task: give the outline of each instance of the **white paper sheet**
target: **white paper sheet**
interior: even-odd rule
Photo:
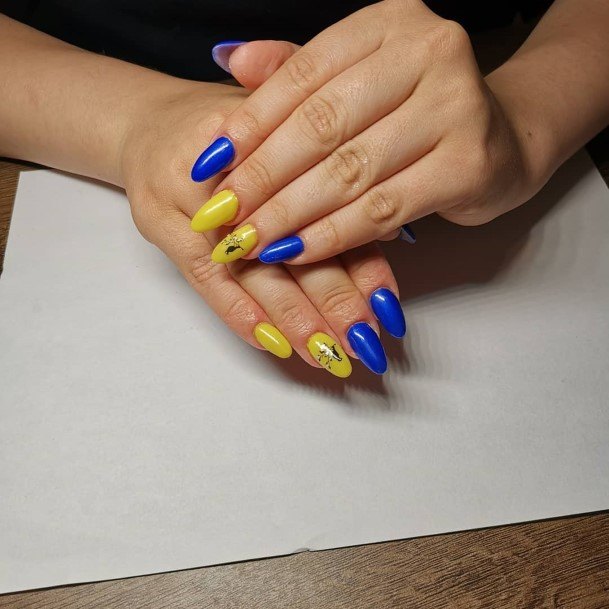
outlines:
[[[100,185],[45,171],[22,173],[0,289],[0,592],[171,570],[279,554],[415,536],[609,508],[609,191],[583,152],[529,205],[485,227],[464,229],[435,218],[417,222],[418,245],[391,244],[389,254],[398,274],[410,331],[405,343],[383,336],[391,356],[390,372],[380,380],[358,365],[347,383],[307,366],[295,356],[286,363],[249,348],[227,330],[188,287],[164,256],[136,234],[124,195]]]

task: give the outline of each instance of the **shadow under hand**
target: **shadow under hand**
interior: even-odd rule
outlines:
[[[424,218],[416,222],[417,243],[413,247],[399,240],[384,243],[383,247],[399,285],[401,301],[410,301],[436,293],[475,284],[479,285],[489,282],[508,267],[529,239],[531,231],[556,205],[565,194],[579,181],[586,171],[586,165],[573,158],[563,166],[541,192],[525,204],[485,225],[473,227],[465,227],[453,224],[435,215]]]

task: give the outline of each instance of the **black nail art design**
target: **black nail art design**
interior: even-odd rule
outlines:
[[[331,346],[326,343],[322,343],[319,349],[320,353],[317,357],[317,359],[321,365],[331,370],[332,361],[342,361],[342,357],[338,353],[336,349],[336,343]]]
[[[238,249],[244,250],[240,245],[244,238],[244,237],[237,236],[233,234],[229,234],[223,241],[226,246],[225,251],[225,255],[228,255]]]

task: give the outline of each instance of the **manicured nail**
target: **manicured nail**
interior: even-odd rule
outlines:
[[[375,315],[387,331],[393,336],[397,338],[402,338],[406,333],[406,324],[404,315],[399,301],[393,292],[387,288],[379,288],[370,296],[370,304]]]
[[[193,231],[200,233],[208,231],[217,228],[234,219],[237,214],[238,208],[238,201],[236,196],[231,190],[223,190],[215,195],[201,207],[193,217],[191,221],[191,227]]]
[[[400,235],[399,233],[399,239],[407,242],[411,244],[416,244],[416,236],[414,232],[411,227],[407,223],[401,227]]]
[[[307,343],[307,347],[313,358],[332,374],[341,378],[346,378],[351,374],[352,368],[350,360],[340,345],[331,337],[324,333],[318,332],[311,336]]]
[[[278,263],[296,256],[300,254],[304,249],[304,245],[302,239],[297,236],[289,236],[272,243],[262,250],[259,256],[259,260],[266,264]]]
[[[261,322],[254,328],[254,335],[259,344],[271,353],[280,358],[289,358],[292,354],[292,348],[289,342],[283,334],[277,328],[266,322]]]
[[[217,139],[203,151],[194,164],[191,171],[191,178],[196,182],[204,181],[212,177],[220,172],[231,163],[235,155],[234,145],[229,138],[223,136]]]
[[[248,224],[227,235],[224,239],[217,244],[212,253],[212,261],[219,263],[227,263],[238,259],[244,256],[252,250],[257,245],[257,237],[256,230],[252,225]]]
[[[230,74],[231,74],[229,63],[230,57],[233,51],[240,46],[247,43],[244,41],[234,41],[224,41],[217,44],[212,48],[212,57],[215,63],[221,68]]]
[[[385,352],[378,336],[371,326],[364,322],[358,322],[350,327],[347,333],[347,337],[352,348],[359,358],[361,362],[373,372],[380,375],[384,374],[387,369],[387,361]]]

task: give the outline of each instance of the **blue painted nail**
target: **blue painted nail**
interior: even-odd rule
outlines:
[[[406,333],[406,324],[404,315],[399,301],[393,292],[387,288],[379,288],[370,296],[370,304],[375,315],[387,331],[393,336],[397,338],[402,338]]]
[[[230,41],[224,41],[217,44],[212,48],[212,57],[215,63],[221,68],[230,74],[232,74],[230,69],[229,62],[230,57],[233,51],[240,46],[247,43],[245,41],[228,40]]]
[[[387,369],[387,361],[385,352],[378,336],[371,326],[364,322],[358,322],[350,327],[347,333],[347,337],[353,350],[365,366],[375,373],[381,375],[385,373]]]
[[[262,250],[259,256],[259,260],[266,264],[278,263],[296,256],[303,252],[304,246],[302,239],[295,235],[284,238],[272,243]]]
[[[191,178],[196,182],[202,182],[212,177],[220,172],[231,163],[235,156],[235,151],[233,143],[226,137],[220,137],[204,150],[195,162],[191,171]]]
[[[416,244],[416,236],[414,232],[411,227],[407,223],[401,227],[400,235],[399,233],[399,239],[407,242],[411,244]]]

